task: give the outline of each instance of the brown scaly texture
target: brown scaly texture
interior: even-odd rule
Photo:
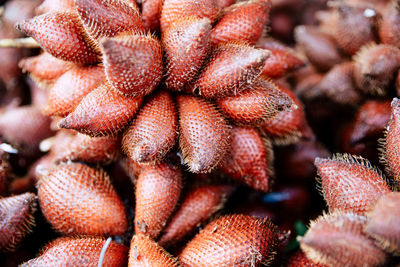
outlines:
[[[397,256],[400,255],[400,227],[399,229],[400,221],[400,192],[393,192],[381,197],[377,202],[374,208],[368,215],[369,219],[365,228],[365,232],[374,238],[379,246],[392,253]]]
[[[18,29],[37,40],[43,49],[47,52],[58,58],[76,63],[86,64],[95,63],[100,61],[100,53],[93,48],[83,27],[77,14],[73,12],[57,12],[53,13],[47,13],[36,17],[30,20],[21,23],[17,25]]]
[[[269,18],[269,13],[271,6],[271,0],[251,0],[249,1],[241,2],[231,6],[225,10],[221,18],[213,29],[210,38],[213,45],[234,41],[242,41],[247,42],[250,44],[255,44],[262,34],[265,26]]]
[[[183,158],[185,163],[191,172],[209,172],[219,164],[229,150],[229,146],[230,128],[222,115],[212,103],[206,100],[192,96],[180,95],[177,99],[179,111],[179,116],[180,132],[179,143]]]
[[[251,127],[233,127],[231,134],[231,149],[221,167],[222,171],[229,176],[237,180],[241,181],[257,190],[265,191],[269,191],[270,177],[272,174],[271,166],[273,158],[272,150],[272,146],[269,140],[264,138],[264,140],[256,129]]]
[[[206,18],[188,17],[173,22],[163,34],[162,42],[166,55],[167,71],[165,83],[168,88],[172,90],[178,91],[182,90],[185,85],[193,80],[205,60],[209,50],[209,38],[211,30],[211,23],[209,19]]]
[[[275,246],[278,240],[278,231],[274,225],[267,219],[260,220],[254,217],[243,215],[230,215],[219,218],[208,225],[197,235],[189,242],[180,255],[179,258],[184,266],[194,266],[198,267],[205,266],[211,267],[212,266],[259,266],[263,263],[266,264],[273,259],[275,252]]]
[[[247,88],[254,82],[261,73],[266,60],[270,54],[269,50],[257,49],[247,45],[238,43],[226,43],[214,47],[209,58],[206,66],[194,85],[193,91],[198,93],[203,97],[210,98],[221,97],[229,95],[235,95]]]
[[[123,34],[112,38],[107,38],[101,43],[103,54],[103,61],[108,81],[119,92],[125,95],[136,97],[146,95],[153,91],[159,83],[162,77],[163,72],[162,49],[159,41],[155,39],[150,35],[134,34]]]
[[[165,229],[163,234],[158,242],[161,246],[168,246],[180,241],[184,237],[195,229],[198,225],[202,223],[222,207],[227,197],[232,191],[232,187],[224,185],[207,185],[192,189],[188,194],[187,194],[179,208]]]
[[[173,211],[174,211],[180,196],[182,185],[182,175],[180,170],[175,167],[170,166],[164,163],[156,165],[143,166],[137,179],[135,194],[136,198],[135,221],[135,233],[143,233],[154,239],[158,236],[166,224]]]
[[[128,267],[177,267],[182,266],[176,259],[155,242],[148,237],[142,234],[137,234],[133,236],[131,243],[129,257]]]
[[[40,256],[22,264],[21,267],[48,266],[63,266],[67,267],[86,266],[94,267],[98,266],[101,251],[106,241],[105,239],[96,237],[84,237],[80,238],[72,237],[61,237],[49,243],[42,251]],[[121,267],[126,266],[127,261],[128,249],[126,246],[116,243],[112,241],[106,251],[102,267]]]
[[[61,164],[54,168],[46,175],[41,177],[38,190],[38,196],[41,209],[44,215],[54,228],[64,234],[98,235],[102,236],[123,234],[127,227],[127,221],[124,207],[122,202],[112,186],[109,176],[102,169],[96,169],[80,163],[71,163],[69,164]]]
[[[0,251],[6,251],[15,249],[16,247],[23,239],[32,229],[35,223],[34,213],[36,209],[36,198],[35,194],[31,193],[27,193],[19,195],[0,199]]]
[[[74,111],[76,107],[87,94],[99,86],[105,79],[104,69],[96,66],[80,67],[77,66],[72,68],[57,79],[57,80],[51,88],[49,94],[47,104],[44,110],[46,115],[63,117]]]
[[[363,229],[367,221],[366,217],[349,213],[336,213],[328,215],[323,215],[313,221],[304,237],[300,238],[300,246],[310,260],[333,267],[337,267],[380,266],[384,264],[386,260],[386,253],[374,245],[374,241],[364,234]]]
[[[164,0],[144,0],[142,4],[142,12],[141,12],[143,23],[144,28],[153,32],[158,31],[160,27],[160,16]]]
[[[73,129],[85,134],[96,137],[108,135],[116,135],[119,131],[123,130],[133,117],[139,108],[142,98],[135,98],[123,96],[111,88],[110,83],[105,83],[86,95],[74,111],[58,123],[61,128]]]
[[[315,263],[309,259],[307,257],[301,250],[291,256],[287,263],[286,267],[327,267],[327,266],[323,264]]]
[[[345,212],[353,212],[359,214],[364,214],[372,209],[377,200],[383,195],[390,192],[389,186],[387,185],[381,172],[372,166],[369,161],[359,156],[354,156],[346,154],[338,154],[329,159],[316,158],[315,162],[320,178],[320,183],[323,195],[330,211],[338,210]]]
[[[148,162],[161,160],[165,155],[176,143],[178,123],[176,108],[171,96],[167,91],[162,91],[147,100],[149,101],[144,104],[130,127],[124,134],[122,144],[124,150],[129,157],[138,162]]]

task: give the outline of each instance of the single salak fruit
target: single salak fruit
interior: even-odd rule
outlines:
[[[309,259],[307,257],[301,250],[292,255],[288,261],[286,267],[327,267],[327,266],[323,264],[315,263]]]
[[[262,34],[263,33],[269,18],[269,12],[271,8],[271,0],[249,0],[232,5],[224,10],[220,20],[216,24],[211,33],[210,39],[213,46],[214,45],[234,41],[242,41],[251,44],[255,44]]]
[[[42,14],[46,13],[51,12],[65,11],[74,10],[75,6],[74,0],[44,0],[35,10],[37,14]]]
[[[197,92],[202,96],[208,98],[222,97],[229,95],[235,95],[250,87],[253,82],[259,77],[261,73],[266,60],[270,54],[269,50],[257,49],[247,45],[238,43],[226,43],[214,47],[208,60],[208,62],[197,80],[194,84],[193,92]]]
[[[58,58],[80,64],[93,64],[101,61],[101,57],[99,51],[96,51],[92,44],[81,23],[79,16],[74,12],[56,12],[54,13],[48,13],[35,17],[30,20],[24,21],[17,25],[18,29],[37,40],[38,42],[45,51]]]
[[[54,240],[44,247],[40,255],[40,256],[22,264],[23,267],[46,266],[86,266],[95,267],[99,265],[101,251],[105,245],[106,241],[104,238],[94,237],[61,237]],[[128,248],[122,244],[118,244],[112,241],[107,248],[102,262],[104,267],[121,267],[126,266],[128,254]]]
[[[354,59],[355,63],[354,76],[357,85],[365,94],[380,95],[386,95],[390,89],[391,85],[395,78],[395,76],[400,67],[400,49],[394,46],[382,44],[371,44],[365,46],[355,55]]]
[[[101,236],[116,235],[120,235],[124,233],[127,227],[127,220],[124,205],[111,184],[110,177],[102,169],[96,169],[80,163],[71,163],[67,164],[61,164],[51,170],[48,174],[41,177],[38,186],[38,196],[41,209],[46,218],[54,228],[64,234],[97,235]]]
[[[168,27],[163,34],[162,41],[166,56],[167,70],[165,83],[168,88],[175,91],[179,91],[183,89],[185,85],[193,80],[200,69],[209,52],[210,47],[209,38],[211,30],[211,23],[209,19],[205,18],[189,17],[182,18],[184,19],[177,20]]]
[[[140,110],[129,129],[124,134],[122,145],[127,156],[138,162],[149,162],[160,161],[171,148],[175,145],[178,131],[178,121],[176,109],[171,95],[166,91],[162,91],[150,97]]]
[[[175,167],[163,163],[156,165],[148,165],[141,167],[136,183],[135,195],[136,197],[135,220],[135,234],[144,233],[154,240],[158,236],[165,226],[169,218],[176,207],[181,193],[182,183],[182,175],[180,170]]]
[[[206,100],[196,97],[184,95],[179,95],[177,98],[179,113],[179,122],[180,128],[179,145],[185,163],[191,172],[200,173],[209,172],[219,164],[229,150],[230,127],[223,116],[214,105]]]
[[[135,97],[146,95],[155,89],[161,80],[163,72],[162,49],[159,41],[154,38],[150,35],[136,34],[123,34],[110,38],[104,38],[101,44],[103,55],[103,61],[108,81],[119,93]]]
[[[182,266],[177,259],[172,256],[159,245],[154,241],[147,236],[139,233],[133,236],[130,247],[128,267],[141,267],[145,266],[158,267],[177,267]]]
[[[320,184],[323,195],[330,211],[336,211],[351,212],[359,214],[364,214],[372,209],[377,200],[382,196],[390,192],[390,188],[386,183],[382,174],[379,170],[373,167],[369,161],[359,156],[354,156],[347,154],[338,154],[329,159],[315,158],[315,164],[318,170]]]
[[[221,185],[204,185],[192,189],[185,197],[182,201],[182,203],[163,232],[164,232],[158,242],[160,245],[165,246],[171,245],[182,240],[185,236],[194,230],[202,223],[211,217],[217,211],[222,208],[228,196],[233,190],[233,186]]]
[[[19,195],[0,199],[0,251],[6,251],[13,250],[33,228],[35,224],[34,214],[36,209],[36,196],[32,192]]]
[[[388,251],[396,255],[400,255],[400,192],[393,192],[381,197],[377,202],[375,206],[372,211],[368,215],[369,219],[365,227],[365,232],[376,240],[378,245]]]
[[[75,66],[59,77],[51,88],[50,88],[47,105],[44,109],[44,113],[51,116],[58,116],[63,117],[74,111],[76,107],[86,95],[103,83],[105,79],[104,70],[102,67],[94,66],[87,66],[83,67]]]
[[[389,44],[400,48],[400,6],[398,1],[392,1],[392,5],[388,8],[387,8],[382,16],[381,20],[379,22],[379,35],[381,42],[385,44]]]
[[[265,120],[269,119],[273,117],[284,110],[289,110],[294,103],[292,99],[284,92],[279,89],[272,81],[260,78],[254,82],[251,88],[241,92],[235,96],[228,96],[224,98],[217,99],[216,102],[226,116],[232,120],[237,124],[258,125],[263,124]]]
[[[133,117],[139,108],[142,98],[135,98],[124,96],[112,89],[110,83],[104,83],[86,95],[73,112],[59,122],[60,128],[72,129],[91,136],[97,137],[109,135],[115,135],[126,127]]]
[[[259,219],[254,217],[243,215],[229,215],[221,217],[207,225],[204,229],[191,240],[180,254],[179,258],[184,266],[246,266],[258,266],[262,264],[267,264],[274,259],[275,252],[275,247],[278,242],[280,233],[276,227],[267,219]]]
[[[141,12],[143,23],[144,28],[153,32],[159,31],[160,25],[160,16],[164,0],[146,0],[142,2],[142,7]]]
[[[374,241],[364,234],[363,230],[367,222],[367,218],[363,216],[350,213],[336,213],[326,215],[322,215],[314,221],[312,221],[308,230],[304,237],[299,238],[301,248],[309,259],[317,263],[324,264],[332,267],[347,266],[352,267],[363,266],[367,267],[371,266],[380,266],[384,264],[386,260],[386,253],[382,250],[375,246]]]

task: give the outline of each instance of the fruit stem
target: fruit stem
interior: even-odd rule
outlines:
[[[0,48],[37,48],[41,47],[39,45],[33,38],[29,37],[27,38],[7,39],[8,38],[0,39]]]

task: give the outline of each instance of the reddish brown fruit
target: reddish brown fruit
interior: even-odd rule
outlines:
[[[179,113],[180,134],[179,141],[180,149],[185,163],[191,172],[199,173],[210,171],[219,164],[229,150],[229,146],[230,128],[222,115],[212,103],[200,98],[183,95],[177,97]]]
[[[196,82],[194,84],[194,92],[198,91],[200,95],[207,98],[222,97],[228,95],[235,95],[248,88],[257,78],[261,73],[266,60],[270,54],[267,50],[257,49],[243,44],[231,43],[217,45],[213,50],[208,61],[208,63]]]
[[[379,35],[381,42],[385,44],[389,44],[400,48],[400,6],[398,1],[392,1],[392,5],[389,5],[389,8],[387,8],[380,21],[379,28]]]
[[[77,14],[72,12],[57,12],[55,13],[47,13],[36,17],[30,20],[21,23],[17,25],[18,29],[37,40],[43,49],[47,52],[56,57],[64,60],[82,64],[89,63],[95,63],[101,61],[99,52],[92,47],[83,27]]]
[[[380,45],[372,44],[363,47],[357,54],[355,57],[355,64],[354,77],[358,86],[364,93],[376,95],[385,95],[387,94],[391,84],[394,80],[397,72],[400,66],[400,49],[390,45],[378,44]]]
[[[271,81],[264,79],[260,79],[255,81],[251,88],[240,93],[238,95],[217,99],[217,103],[226,116],[234,121],[235,123],[240,124],[259,125],[263,123],[264,121],[273,117],[284,110],[289,110],[294,103],[292,99],[287,94],[282,91]]]
[[[177,137],[178,120],[174,102],[170,94],[166,91],[162,91],[149,99],[148,99],[147,103],[141,108],[137,116],[128,130],[124,134],[122,145],[124,150],[129,157],[138,162],[149,162],[160,161],[171,148],[175,145]]]
[[[221,168],[224,173],[233,178],[243,182],[257,190],[265,191],[269,191],[270,177],[272,175],[271,164],[273,159],[272,150],[272,146],[269,140],[262,138],[256,129],[252,128],[238,127],[234,127],[231,132],[231,149],[224,162]]]
[[[103,58],[107,79],[117,91],[125,95],[136,97],[146,95],[153,91],[160,81],[163,73],[162,52],[160,43],[150,35],[141,35],[120,35],[113,38],[106,38],[101,44],[103,52]]]
[[[164,0],[144,0],[142,4],[142,15],[143,25],[146,30],[150,30],[152,32],[158,31],[160,27],[160,17]]]
[[[31,230],[35,224],[35,220],[34,215],[36,208],[36,196],[32,193],[26,193],[24,194],[0,199],[0,251],[7,251],[15,249],[17,245],[18,245]]]
[[[231,6],[224,10],[222,17],[214,27],[211,33],[210,40],[213,45],[225,43],[233,41],[242,41],[251,44],[255,44],[262,34],[265,28],[269,18],[269,12],[271,8],[271,0],[251,0],[249,1],[241,2]]]
[[[98,266],[101,252],[106,243],[106,239],[95,237],[85,237],[81,238],[69,237],[61,237],[49,243],[42,251],[40,256],[22,264],[23,267],[46,266],[87,266],[93,267]],[[108,247],[103,258],[103,267],[121,267],[126,266],[128,253],[128,249],[125,245],[118,244],[112,241]]]
[[[63,117],[74,111],[76,107],[87,94],[96,88],[105,80],[104,69],[96,66],[80,67],[76,66],[71,69],[58,78],[54,85],[50,88],[48,102],[43,113],[53,116],[59,116]]]
[[[44,0],[35,10],[37,14],[42,14],[50,12],[66,11],[70,11],[74,10],[75,6],[74,0]]]
[[[330,211],[334,211],[353,212],[359,214],[364,214],[372,209],[377,200],[383,195],[389,193],[390,190],[379,170],[371,166],[370,162],[359,156],[353,156],[346,154],[342,155],[338,154],[329,159],[316,158],[315,163],[319,173],[322,192]]]
[[[222,10],[222,9],[227,7],[235,3],[237,1],[235,0],[216,0],[216,3],[220,10]]]
[[[127,227],[127,221],[124,206],[122,202],[112,186],[109,176],[102,169],[95,169],[80,163],[71,163],[69,164],[61,164],[54,168],[46,175],[40,178],[38,190],[38,196],[41,209],[44,215],[54,228],[64,234],[99,235],[103,236],[114,235],[120,235],[124,233]]]
[[[11,168],[10,164],[8,160],[8,154],[2,151],[0,151],[0,196],[4,195],[6,193],[8,185]]]
[[[209,38],[211,30],[210,20],[206,18],[200,19],[196,17],[186,17],[173,23],[172,23],[163,34],[163,46],[166,54],[167,68],[167,77],[165,83],[168,88],[172,90],[178,91],[182,90],[185,84],[192,81],[198,72],[207,56],[209,49]]]
[[[324,264],[334,267],[345,266],[353,267],[362,266],[368,267],[377,266],[381,266],[386,260],[386,256],[385,252],[375,246],[373,241],[364,234],[363,229],[367,221],[366,217],[349,213],[347,214],[336,213],[328,215],[322,215],[310,224],[309,229],[304,237],[299,238],[301,247],[309,259],[317,263]]]
[[[176,259],[155,242],[148,237],[142,234],[137,234],[133,236],[133,237],[131,242],[128,267],[141,267],[145,266],[158,267],[178,267],[182,265]]]
[[[158,236],[165,226],[169,218],[177,205],[180,196],[182,185],[182,175],[180,170],[168,165],[164,163],[157,165],[153,165],[143,166],[137,179],[135,195],[136,195],[135,224],[135,234],[144,233],[154,240]]]
[[[110,84],[105,83],[88,94],[83,99],[76,109],[65,118],[58,123],[61,128],[72,129],[96,137],[108,135],[115,135],[126,127],[139,108],[142,98],[134,98],[123,96],[112,89]]]
[[[287,267],[327,267],[326,265],[315,263],[306,257],[306,255],[300,250],[291,256],[286,266]]]
[[[231,186],[217,185],[206,185],[191,190],[186,196],[181,205],[165,229],[163,234],[158,242],[160,245],[165,246],[171,245],[182,240],[185,236],[194,230],[202,223],[211,217],[216,212],[223,207],[227,197],[231,192],[233,188]]]
[[[262,263],[267,264],[273,259],[275,252],[275,246],[278,241],[279,232],[273,224],[267,219],[259,219],[244,215],[228,215],[218,219],[206,226],[194,239],[189,242],[180,255],[179,258],[184,266],[249,266],[260,266]]]

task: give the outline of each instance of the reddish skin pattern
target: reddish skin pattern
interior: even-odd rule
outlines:
[[[398,256],[400,253],[400,231],[399,227],[400,209],[400,192],[391,192],[378,200],[373,210],[368,214],[369,220],[365,228],[365,232],[376,240],[378,245],[387,251],[393,254]]]
[[[227,7],[235,3],[237,1],[235,0],[216,0],[216,3],[220,10],[222,10],[222,9]]]
[[[95,267],[98,266],[99,258],[102,249],[106,241],[105,239],[97,237],[84,237],[80,238],[72,237],[61,237],[49,243],[42,251],[40,256],[22,264],[23,267],[46,266],[64,266],[68,267],[81,266]],[[114,267],[121,267],[126,266],[128,253],[128,249],[125,245],[118,244],[112,241],[107,249],[104,257],[103,266]]]
[[[75,9],[75,5],[74,0],[44,0],[35,10],[37,14],[42,14],[50,12],[67,11],[71,11]]]
[[[266,192],[269,190],[270,176],[272,173],[271,167],[272,155],[272,146],[269,140],[262,138],[256,129],[248,127],[233,127],[231,134],[231,149],[224,162],[221,167],[222,172],[235,179],[243,182],[254,189]]]
[[[59,122],[60,128],[73,129],[79,132],[95,137],[111,135],[115,136],[119,132],[124,129],[131,120],[139,108],[142,98],[134,98],[123,96],[112,89],[110,84],[105,83],[86,95],[76,109],[65,118]]]
[[[306,257],[306,255],[300,250],[291,256],[286,266],[287,267],[327,267],[326,265],[322,264],[315,263]]]
[[[279,78],[283,76],[287,73],[291,71],[295,70],[303,66],[304,62],[300,58],[296,56],[295,52],[287,46],[271,38],[266,38],[258,41],[256,45],[257,48],[267,49],[267,50],[271,51],[271,55],[266,61],[261,75],[272,78]]]
[[[88,34],[95,42],[104,37],[111,37],[116,35],[119,33],[128,31],[135,32],[140,32],[144,30],[141,18],[138,10],[125,0],[75,0],[76,8],[83,25]]]
[[[16,247],[25,237],[31,231],[35,224],[34,214],[36,210],[36,196],[32,192],[19,195],[0,199],[0,251],[6,252],[7,251],[14,250]]]
[[[232,191],[233,187],[232,186],[218,185],[205,185],[191,190],[186,196],[182,202],[182,204],[174,215],[165,229],[163,234],[158,242],[161,246],[166,247],[182,240],[185,236],[193,231],[199,225],[211,217],[216,212],[223,207],[223,205],[227,197]]]
[[[379,44],[372,44],[364,46],[362,49],[361,48],[355,57],[355,64],[354,77],[357,85],[364,93],[374,95],[386,95],[390,89],[391,85],[400,66],[400,49],[391,45]]]
[[[385,44],[389,44],[400,48],[400,12],[399,14],[400,8],[398,1],[393,1],[392,4],[386,11],[383,15],[379,23],[379,35],[381,42]]]
[[[162,49],[159,41],[155,39],[150,35],[144,35],[136,34],[134,35],[120,35],[113,38],[105,39],[101,44],[103,52],[103,61],[108,80],[117,91],[122,94],[137,97],[149,94],[150,92],[154,90],[161,80],[163,72]]]
[[[210,20],[206,18],[200,19],[196,17],[186,17],[173,23],[172,23],[163,34],[162,41],[166,56],[167,67],[167,71],[165,83],[168,89],[176,91],[180,91],[183,89],[184,85],[193,80],[201,67],[208,54],[210,48],[209,39],[211,28]]]
[[[182,186],[182,175],[180,170],[175,167],[170,166],[164,163],[156,165],[147,165],[142,167],[136,182],[135,197],[136,195],[135,222],[135,233],[142,233],[149,236],[150,238],[155,239],[163,229],[176,206],[179,200]]]
[[[271,0],[249,0],[251,1],[242,2],[235,4],[224,10],[222,17],[217,23],[213,29],[210,38],[212,45],[216,45],[233,41],[239,41],[246,42],[250,44],[255,44],[262,34],[269,18],[269,12],[271,8]]]
[[[270,54],[267,50],[257,49],[247,45],[235,43],[226,43],[214,47],[207,64],[197,80],[194,84],[193,92],[198,91],[201,96],[207,98],[216,98],[231,95],[235,95],[248,88],[258,77],[260,75],[266,60]]]
[[[359,109],[354,120],[353,125],[350,142],[355,143],[368,139],[370,137],[374,138],[374,137],[382,135],[388,122],[389,122],[391,114],[391,102],[387,101],[369,100],[362,105]]]
[[[56,230],[64,234],[73,235],[97,235],[101,236],[120,235],[124,233],[127,228],[127,221],[124,206],[121,200],[112,186],[109,176],[102,169],[96,169],[80,163],[71,163],[69,164],[61,164],[54,168],[47,174],[41,177],[38,188],[38,196],[41,209],[45,217]]]
[[[0,196],[4,195],[6,193],[9,180],[9,176],[11,168],[10,163],[9,165],[8,156],[6,152],[0,151]]]
[[[246,266],[258,266],[262,263],[267,263],[273,259],[275,251],[275,244],[277,243],[279,233],[275,226],[267,219],[259,219],[244,215],[230,215],[221,217],[208,225],[190,241],[178,257],[184,266]]]
[[[363,266],[368,267],[384,265],[387,256],[384,251],[375,246],[373,240],[367,237],[363,230],[367,222],[366,217],[350,213],[336,213],[328,215],[323,215],[312,221],[308,230],[304,237],[300,238],[300,247],[304,251],[308,258],[317,263],[324,264],[334,267],[345,266],[354,267]]]
[[[235,122],[236,124],[257,125],[263,124],[265,120],[269,119],[273,117],[284,110],[289,110],[294,103],[292,99],[285,93],[278,88],[272,81],[264,79],[260,79],[254,83],[250,89],[243,91],[237,95],[218,99],[216,102],[226,116]]]
[[[177,98],[179,113],[179,122],[180,128],[179,145],[185,163],[191,172],[198,173],[209,172],[219,164],[229,150],[230,142],[230,128],[225,119],[213,104],[203,99],[191,96],[179,95]]]
[[[160,161],[171,148],[175,145],[178,131],[178,121],[176,109],[171,95],[167,91],[162,91],[147,100],[148,102],[142,106],[137,116],[130,127],[124,134],[122,144],[123,148],[127,155],[129,157],[138,162],[155,162]]]
[[[188,0],[164,0],[160,20],[161,30],[163,34],[171,24],[175,21],[184,17],[192,16],[200,18],[207,18],[213,23],[217,17],[219,10],[216,1],[212,0],[200,0],[196,1]]]
[[[76,66],[71,69],[58,78],[50,90],[49,93],[47,105],[44,110],[45,115],[56,116],[64,117],[71,113],[86,95],[99,86],[105,79],[104,69],[102,67],[94,66],[80,67]]]
[[[36,17],[30,20],[24,21],[16,26],[17,28],[24,33],[34,38],[45,51],[57,58],[79,64],[92,64],[101,61],[100,57],[100,53],[93,48],[83,27],[77,14],[72,12],[57,12],[53,13],[47,13]]]
[[[146,30],[150,30],[152,32],[158,31],[160,27],[160,16],[164,0],[144,0],[142,4],[142,10],[141,14],[142,14],[143,25]]]
[[[387,167],[387,172],[390,173],[394,180],[397,185],[400,186],[400,144],[399,140],[400,132],[400,100],[396,97],[391,104],[392,109],[391,110],[391,118],[388,125],[387,129],[386,139],[384,145],[383,154],[383,158],[385,159]]]
[[[368,161],[359,156],[353,156],[346,154],[341,155],[337,154],[331,159],[327,159],[315,158],[315,164],[318,170],[322,192],[330,211],[353,212],[359,214],[364,214],[372,209],[377,200],[383,195],[389,193],[390,189],[384,180],[380,171],[374,169]]]
[[[176,267],[183,266],[175,258],[166,251],[159,245],[148,237],[142,234],[138,234],[133,236],[131,243],[129,257],[128,267]]]

